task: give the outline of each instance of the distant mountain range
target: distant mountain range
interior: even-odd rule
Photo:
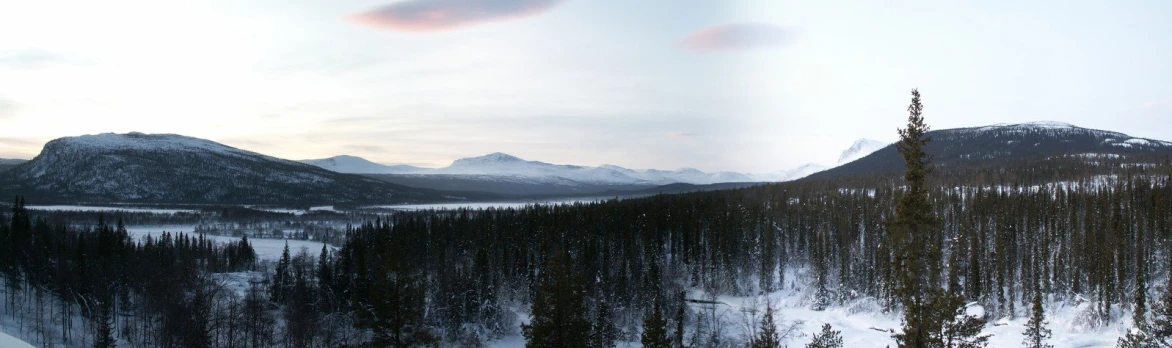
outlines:
[[[621,190],[642,190],[657,186],[675,184],[708,185],[719,183],[780,182],[795,180],[831,167],[818,164],[806,164],[790,170],[771,173],[705,172],[696,169],[662,170],[654,169],[636,170],[613,165],[589,166],[567,165],[525,160],[508,154],[498,152],[482,156],[459,159],[442,168],[425,168],[407,165],[387,165],[375,163],[360,157],[345,155],[322,159],[301,160],[301,162],[342,173],[363,174],[382,180],[408,186],[447,190],[481,191],[508,194],[539,195],[580,194]],[[876,141],[863,139],[855,143],[840,156],[840,164],[862,157],[886,145]]]
[[[443,190],[474,191],[513,195],[582,195],[651,190],[658,186],[678,184],[704,186],[721,183],[751,183],[788,181],[798,179],[830,167],[817,164],[807,164],[787,171],[759,174],[732,172],[720,172],[710,173],[691,168],[675,170],[660,170],[656,169],[636,170],[613,165],[590,166],[568,165],[525,160],[508,154],[497,152],[482,156],[458,159],[445,168],[427,168],[405,165],[387,165],[375,163],[360,157],[345,155],[322,159],[301,160],[301,162],[339,172],[365,175],[384,181],[406,186]],[[843,158],[866,155],[883,145],[874,141],[862,140],[843,153]]]

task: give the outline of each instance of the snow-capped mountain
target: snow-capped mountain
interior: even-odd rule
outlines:
[[[202,139],[170,134],[105,133],[56,139],[47,143],[37,157],[0,174],[0,196],[25,195],[45,200],[130,201],[153,202],[218,203],[377,202],[417,202],[441,197],[439,193],[390,184],[361,176],[337,173],[300,163],[267,156]]]
[[[867,139],[860,139],[847,149],[843,151],[838,160],[837,165],[845,164],[866,156],[887,146],[889,144],[878,141]]]
[[[325,169],[341,173],[364,174],[400,174],[417,172],[426,169],[408,165],[388,165],[376,163],[360,157],[345,155],[341,155],[323,159],[316,159],[300,160],[300,162],[316,166]]]
[[[939,130],[931,131],[927,135],[932,139],[924,150],[934,158],[934,165],[939,169],[984,166],[988,166],[992,163],[1007,163],[1011,161],[1042,159],[1058,156],[1080,156],[1091,158],[1107,156],[1116,158],[1138,155],[1172,155],[1172,142],[1134,137],[1118,132],[1085,128],[1061,122],[1046,121]],[[894,146],[887,146],[859,159],[811,176],[818,178],[827,178],[866,174],[867,175],[896,172],[903,170],[904,166],[902,159]]]
[[[780,182],[791,181],[803,178],[815,173],[823,171],[831,167],[814,163],[808,163],[792,169],[773,173],[760,176],[761,181],[767,181]]]
[[[408,166],[390,166],[379,164],[354,156],[338,156],[327,159],[300,161],[338,172],[362,174],[401,174],[459,176],[468,177],[473,176],[496,180],[524,181],[570,185],[628,185],[643,186],[662,185],[675,183],[706,184],[729,182],[750,182],[759,181],[756,176],[734,172],[720,172],[710,173],[691,168],[685,168],[672,171],[651,169],[645,170],[635,170],[613,165],[602,165],[597,167],[557,164],[527,160],[504,153],[497,152],[481,156],[457,159],[448,166],[441,168],[424,168]]]

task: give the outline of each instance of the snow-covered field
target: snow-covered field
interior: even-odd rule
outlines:
[[[379,205],[363,206],[362,209],[378,209],[401,210],[409,211],[422,210],[461,209],[483,209],[494,208],[498,209],[517,208],[521,208],[533,205],[553,205],[583,203],[594,203],[608,198],[580,198],[578,199],[572,199],[548,201],[506,202],[474,202],[452,203],[430,204]]]
[[[288,239],[277,239],[248,238],[257,254],[259,260],[278,260],[287,242],[291,254],[296,254],[304,247],[309,255],[316,257],[324,244],[320,242]],[[132,239],[141,240],[148,235],[157,238],[165,231],[173,234],[184,233],[195,236],[194,225],[171,225],[169,226],[130,226],[126,228]],[[220,242],[238,242],[241,238],[209,235],[205,237]]]
[[[30,205],[26,207],[29,210],[52,211],[70,211],[93,212],[112,212],[116,211],[140,213],[172,214],[182,212],[194,212],[197,210],[189,209],[173,209],[151,208],[138,208],[126,206],[92,206],[70,205]]]
[[[9,348],[32,348],[33,346],[27,343],[5,333],[0,332],[0,347]]]

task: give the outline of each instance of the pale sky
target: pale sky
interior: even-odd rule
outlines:
[[[589,165],[613,164],[634,168],[777,171],[809,162],[832,163],[842,150],[861,137],[893,142],[913,86],[923,92],[927,121],[937,129],[1007,122],[1053,120],[1172,141],[1172,1],[934,1],[493,0],[321,1],[249,0],[155,1],[129,0],[55,2],[0,0],[0,158],[31,158],[53,137],[110,132],[180,133],[292,160],[350,154],[385,163],[443,166],[458,158],[503,151],[530,160]]]

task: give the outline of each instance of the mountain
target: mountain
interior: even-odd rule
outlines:
[[[1023,163],[1060,160],[1067,165],[1098,165],[1103,159],[1140,158],[1155,156],[1172,156],[1172,142],[1134,137],[1117,132],[1084,128],[1062,122],[1029,122],[1031,123],[1001,124],[977,127],[937,130],[926,133],[931,139],[924,151],[933,157],[937,171],[951,172],[987,168],[992,172],[1006,172],[1007,168],[1011,170],[1025,170]],[[894,146],[886,146],[874,153],[832,169],[811,175],[810,179],[838,178],[856,176],[870,176],[903,172],[905,167],[902,158]],[[1072,171],[1070,167],[1063,169],[1054,165],[1057,171]]]
[[[831,167],[814,163],[808,163],[789,170],[773,173],[772,175],[764,177],[762,181],[768,181],[781,182],[797,180],[818,172],[823,171]]]
[[[837,162],[838,165],[849,163],[866,156],[887,146],[889,144],[869,139],[862,139],[857,141],[850,147],[841,154]]]
[[[56,139],[48,142],[37,157],[0,174],[0,196],[24,195],[42,201],[97,201],[191,203],[335,203],[349,202],[393,203],[433,201],[464,198],[450,194],[396,185],[356,175],[337,173],[301,163],[271,157],[205,140],[177,135],[132,133],[124,134],[107,133]]]
[[[303,163],[308,164],[332,171],[341,173],[362,174],[398,174],[418,172],[426,169],[408,165],[386,165],[373,162],[357,156],[341,155],[323,159],[310,159],[297,161]]]

